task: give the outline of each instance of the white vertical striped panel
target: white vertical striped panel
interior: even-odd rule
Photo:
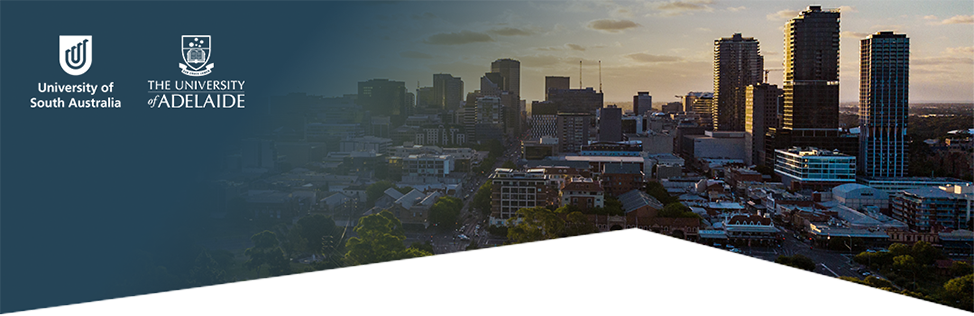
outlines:
[[[645,231],[626,230],[614,232],[465,252],[218,285],[28,311],[22,314],[189,315],[213,314],[507,314],[807,314],[971,314],[964,311],[812,273]]]

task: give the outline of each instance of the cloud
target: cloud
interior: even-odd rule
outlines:
[[[766,16],[767,20],[775,21],[786,20],[796,17],[800,12],[796,10],[783,10],[770,14]]]
[[[625,55],[625,57],[638,62],[652,63],[667,62],[673,62],[682,61],[682,58],[676,56],[656,55],[649,54],[643,53],[634,53],[632,54]]]
[[[455,33],[439,33],[431,36],[424,40],[424,43],[436,45],[457,45],[481,42],[492,42],[495,40],[487,34],[465,30]]]
[[[586,49],[585,47],[580,45],[574,44],[566,44],[566,48],[567,47],[572,50],[581,51],[585,51]]]
[[[940,24],[974,24],[974,15],[958,15],[947,19],[940,22]]]
[[[929,15],[922,17],[926,20],[936,20],[938,19],[937,16],[933,15]]]
[[[662,3],[658,3],[655,5],[656,9],[662,11],[662,15],[667,16],[677,16],[691,13],[695,11],[700,11],[711,12],[714,10],[707,4],[713,4],[713,0],[692,0],[688,1],[674,1]]]
[[[630,20],[601,19],[589,22],[588,28],[601,31],[613,33],[618,33],[623,31],[627,29],[639,27],[641,25]]]
[[[414,51],[403,51],[405,52],[400,52],[400,56],[406,58],[424,59],[428,59],[433,58],[433,56],[428,54]]]
[[[974,46],[970,46],[968,47],[952,47],[946,48],[945,53],[949,55],[956,55],[969,56],[974,55]]]
[[[842,37],[846,37],[859,38],[859,39],[867,37],[871,34],[868,33],[858,32],[845,31],[840,32],[840,38]]]
[[[556,65],[564,62],[564,58],[550,55],[534,55],[530,56],[520,56],[516,58],[521,62],[521,68],[532,68],[547,67]]]
[[[490,33],[502,36],[523,36],[532,35],[533,32],[524,29],[508,27],[499,28],[488,31]]]
[[[859,12],[854,7],[850,6],[841,6],[837,9],[842,13],[848,13]]]
[[[410,17],[415,20],[428,20],[433,19],[438,17],[430,12],[426,12],[422,14],[414,14]]]
[[[968,57],[961,57],[939,56],[940,57],[915,58],[910,61],[911,66],[955,66],[961,64],[974,64],[974,58]]]
[[[550,47],[537,47],[533,48],[534,50],[543,51],[560,51],[565,49],[562,47],[556,47],[558,46],[553,47],[549,46]]]
[[[728,11],[735,12],[739,12],[745,10],[746,8],[745,6],[741,6],[739,7],[731,7],[727,8]]]

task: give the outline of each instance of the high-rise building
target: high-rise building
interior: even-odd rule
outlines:
[[[545,101],[549,100],[549,90],[556,89],[570,89],[570,77],[564,76],[565,77],[559,76],[545,76]]]
[[[839,79],[839,20],[840,14],[838,10],[822,10],[820,6],[810,6],[785,25],[784,73],[784,92],[785,96],[783,128],[792,130],[809,129],[838,129]]]
[[[599,110],[598,127],[598,134],[597,139],[601,142],[617,142],[622,141],[622,109],[614,105],[610,105]]]
[[[699,97],[695,97],[691,106],[691,112],[693,112],[697,118],[698,124],[708,130],[713,130],[713,116],[712,114],[714,106],[714,101],[713,94],[707,94]]]
[[[401,124],[409,114],[408,104],[412,103],[407,100],[407,94],[404,82],[398,81],[391,81],[387,79],[370,79],[372,80],[358,83],[358,97],[356,101],[366,111],[370,111],[372,115],[391,116],[394,125]]]
[[[513,59],[499,59],[491,63],[491,72],[500,73],[504,80],[501,86],[501,90],[510,92],[519,97],[520,95],[520,62]]]
[[[746,154],[745,163],[749,165],[755,165],[774,166],[773,155],[766,152],[765,135],[769,129],[779,128],[778,108],[783,99],[783,91],[775,85],[763,83],[748,86],[746,90],[745,131],[745,150]]]
[[[560,113],[557,115],[556,130],[560,151],[564,153],[569,152],[579,152],[582,145],[585,145],[589,139],[589,129],[591,122],[591,115],[587,113]]]
[[[763,58],[760,54],[759,42],[752,37],[744,38],[739,32],[730,37],[722,38],[714,41],[714,97],[715,103],[712,110],[714,129],[721,131],[743,131],[745,123],[745,97],[747,86],[763,82]]]
[[[633,110],[635,115],[644,115],[648,111],[652,111],[652,97],[649,92],[637,92],[637,95],[633,96]]]
[[[895,34],[891,32],[880,32],[861,40],[860,83],[860,99],[859,108],[860,134],[859,173],[871,177],[903,177],[906,173],[908,164],[907,141],[907,122],[909,114],[908,96],[909,92],[909,38],[904,34]]]
[[[416,104],[417,108],[422,108],[424,109],[430,107],[435,106],[433,91],[433,87],[420,87],[422,88],[417,88],[416,93]]]
[[[498,168],[488,177],[492,184],[491,199],[491,213],[489,219],[490,225],[499,226],[505,226],[507,220],[517,216],[516,211],[522,208],[543,207],[554,204],[551,200],[558,195],[551,186],[543,171],[535,169],[526,172],[509,169]]]
[[[596,111],[603,106],[603,94],[594,90],[593,88],[589,87],[585,89],[555,89],[549,90],[549,99],[547,100],[557,104],[558,112],[588,113],[594,115]]]
[[[709,98],[713,98],[713,92],[689,92],[683,96],[679,96],[683,105],[683,111],[688,112],[693,111],[693,105],[696,99],[703,97]]]
[[[454,77],[449,74],[433,74],[433,105],[443,109],[454,110],[460,107],[460,105],[463,100],[463,82],[460,77]]]
[[[787,149],[793,147],[815,147],[828,150],[835,150],[851,156],[858,156],[859,138],[838,129],[839,107],[839,18],[840,14],[838,10],[824,10],[819,6],[810,6],[785,24],[784,71],[784,79],[783,83],[784,99],[781,128],[771,130],[767,135],[766,145],[776,149]]]

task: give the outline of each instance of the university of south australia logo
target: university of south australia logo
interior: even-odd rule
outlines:
[[[70,75],[77,76],[84,74],[89,69],[92,62],[92,35],[61,35],[59,38],[59,57],[61,68]]]
[[[182,35],[182,57],[185,63],[180,63],[179,66],[184,74],[195,77],[204,76],[212,72],[212,68],[214,67],[214,63],[207,64],[209,60],[211,51],[211,35]]]

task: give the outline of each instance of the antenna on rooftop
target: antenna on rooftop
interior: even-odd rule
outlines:
[[[601,70],[601,62],[600,60],[598,61],[599,65],[599,93],[602,93],[602,87]]]
[[[579,68],[579,89],[582,89],[582,60],[580,60],[579,63],[580,67]]]

